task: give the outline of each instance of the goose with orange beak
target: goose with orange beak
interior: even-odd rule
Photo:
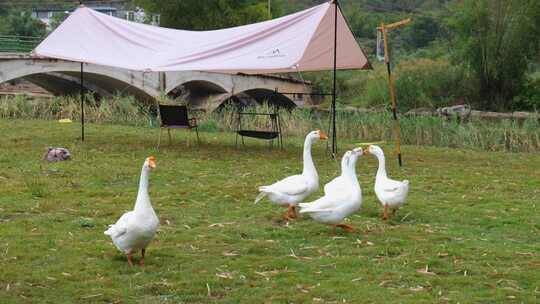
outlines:
[[[385,222],[388,218],[388,209],[392,209],[393,216],[401,206],[405,204],[408,195],[409,187],[409,180],[398,181],[388,178],[385,163],[385,158],[383,150],[378,145],[370,145],[366,150],[367,154],[373,155],[377,158],[379,163],[374,188],[376,196],[384,208],[383,219]]]
[[[141,257],[139,264],[143,267],[146,248],[154,237],[159,226],[159,220],[151,204],[148,189],[148,184],[150,171],[156,169],[156,157],[150,156],[144,162],[141,173],[138,193],[135,205],[134,210],[124,213],[115,224],[109,226],[108,230],[103,233],[110,236],[115,246],[122,252],[127,255],[129,265],[133,265],[132,255],[141,250]]]
[[[344,229],[345,231],[352,232],[353,228],[350,226],[342,223],[345,218],[353,214],[360,209],[362,202],[362,192],[356,174],[355,166],[358,158],[363,154],[362,148],[357,148],[352,151],[347,151],[342,158],[342,174],[327,184],[328,187],[325,186],[325,195],[317,200],[310,203],[299,203],[300,213],[308,213],[315,221],[332,226],[334,235],[337,227]]]
[[[296,219],[296,206],[311,194],[317,191],[319,187],[319,177],[312,158],[311,151],[312,144],[320,140],[325,140],[329,137],[321,130],[318,130],[308,133],[305,139],[303,153],[303,170],[301,174],[287,177],[273,184],[259,187],[259,195],[255,198],[255,203],[259,202],[262,198],[267,197],[270,202],[276,205],[287,207],[289,211],[283,216],[286,220]]]

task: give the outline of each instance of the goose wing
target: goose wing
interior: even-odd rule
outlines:
[[[295,175],[286,178],[268,186],[263,186],[258,189],[261,191],[266,192],[270,192],[279,193],[287,195],[297,195],[305,192],[309,190],[308,182],[304,176],[300,175]]]
[[[404,182],[394,180],[388,178],[381,180],[381,181],[379,185],[379,189],[385,192],[398,192],[406,186],[408,186],[408,181],[402,181]]]
[[[339,192],[343,187],[343,178],[342,176],[338,176],[324,186],[324,193],[326,194],[335,192]]]
[[[329,195],[337,197],[341,197],[345,195],[350,192],[351,186],[351,185],[344,176],[339,176],[324,186],[324,191],[325,195]]]
[[[342,200],[338,198],[331,196],[326,195],[310,203],[299,203],[300,209],[300,213],[319,212],[329,212],[338,207]]]
[[[104,233],[104,234],[108,235],[114,238],[116,238],[124,234],[128,231],[128,224],[129,220],[133,215],[133,211],[129,211],[129,212],[124,213],[115,224],[109,225],[108,231],[107,229]]]

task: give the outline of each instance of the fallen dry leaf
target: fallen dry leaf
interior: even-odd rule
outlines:
[[[95,298],[96,297],[102,296],[102,294],[93,294],[95,295],[91,295],[80,297],[83,299]]]
[[[422,274],[429,275],[438,275],[434,272],[430,272],[427,264],[426,267],[422,269],[417,270],[417,272]]]
[[[215,223],[208,226],[209,227],[211,228],[216,227],[222,228],[223,227],[226,225],[231,225],[236,223],[234,222],[227,222],[223,223]]]
[[[223,272],[221,273],[216,273],[216,277],[217,276],[221,278],[229,279],[233,279],[233,275],[229,272]]]

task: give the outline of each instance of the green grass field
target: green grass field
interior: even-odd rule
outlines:
[[[186,144],[187,133],[176,134],[174,144],[156,149],[158,129],[105,125],[89,125],[86,143],[79,142],[79,124],[64,125],[46,121],[0,120],[0,303],[537,303],[540,294],[540,154],[486,152],[410,146],[403,147],[405,167],[400,170],[393,159],[388,161],[390,177],[410,179],[411,188],[407,205],[386,224],[380,218],[382,209],[372,191],[377,160],[370,155],[359,159],[357,170],[363,193],[363,209],[346,222],[358,229],[352,233],[339,232],[332,237],[330,228],[305,218],[286,224],[280,219],[284,210],[264,202],[253,205],[257,187],[301,171],[301,139],[285,138],[286,149],[281,151],[252,140],[244,147],[235,149],[233,134],[202,133],[202,145]],[[125,211],[133,207],[137,191],[139,174],[144,158],[155,154],[158,166],[150,178],[150,196],[162,224],[157,236],[148,249],[145,267],[129,267],[124,256],[117,251],[103,231]],[[312,153],[323,185],[337,175],[339,164],[327,156],[324,143],[318,143]],[[72,152],[73,161],[51,164],[40,160],[47,146],[65,146]],[[389,159],[392,153],[389,145],[385,150]],[[341,143],[342,152],[352,145]]]

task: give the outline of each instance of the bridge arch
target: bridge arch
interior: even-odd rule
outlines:
[[[141,99],[156,99],[163,95],[176,97],[184,91],[189,91],[191,95],[190,101],[195,107],[213,109],[232,96],[253,99],[257,102],[267,98],[276,91],[281,92],[292,92],[297,94],[277,97],[278,103],[285,106],[301,106],[318,102],[310,97],[311,89],[310,83],[286,77],[262,75],[231,74],[203,71],[174,71],[168,72],[134,71],[90,64],[84,64],[85,87],[101,96],[120,92],[134,95]],[[73,93],[78,93],[80,86],[80,63],[61,60],[42,58],[33,58],[27,55],[18,54],[0,56],[0,83],[15,79],[25,78],[58,95]]]
[[[117,94],[124,94],[136,96],[140,101],[149,101],[155,98],[145,91],[138,88],[130,84],[106,75],[90,73],[84,73],[84,86],[86,90],[94,93],[98,98],[111,96]],[[41,73],[28,75],[22,78],[27,80],[43,88],[57,96],[62,95],[75,95],[80,93],[80,73],[75,74],[71,72],[52,72],[50,73]]]
[[[216,103],[216,109],[221,109],[229,105],[239,107],[249,106],[256,105],[260,105],[266,103],[291,110],[298,106],[292,99],[287,96],[280,93],[277,93],[273,90],[261,88],[247,90],[234,94],[227,94],[221,97],[220,101]]]
[[[298,105],[294,101],[287,96],[280,93],[277,93],[273,90],[262,88],[253,89],[247,90],[241,93],[249,95],[252,98],[259,104],[268,103],[272,105],[276,105],[276,106],[290,109],[294,108]]]
[[[102,66],[98,66],[90,64],[85,64],[83,70],[84,81],[87,89],[95,91],[103,94],[106,92],[113,94],[116,92],[123,92],[135,95],[141,99],[148,100],[160,96],[159,86],[159,82],[153,74],[142,72],[121,70]],[[25,59],[4,60],[0,64],[0,83],[22,78],[27,79],[47,89],[43,84],[44,80],[51,81],[49,89],[54,86],[65,85],[68,83],[73,83],[73,87],[80,86],[80,63],[59,60],[47,59],[31,60]],[[58,93],[53,89],[53,93]],[[61,90],[59,87],[57,91]]]
[[[196,99],[205,98],[213,95],[227,93],[227,90],[220,84],[215,82],[208,79],[192,79],[181,84],[176,87],[171,89],[167,94],[167,96],[174,98],[186,96],[190,99],[192,98]]]

